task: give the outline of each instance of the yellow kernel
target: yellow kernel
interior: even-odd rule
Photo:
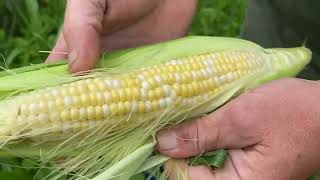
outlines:
[[[152,108],[154,111],[158,111],[160,108],[160,104],[158,100],[154,100],[156,101],[152,101]]]
[[[118,109],[117,104],[114,103],[110,105],[110,111],[112,115],[117,115],[118,111]]]
[[[87,120],[87,112],[86,108],[80,108],[79,111],[79,119],[80,121],[84,121]]]
[[[160,75],[162,79],[165,83],[167,83],[169,82],[169,77],[167,73],[163,73]]]
[[[104,93],[96,93],[96,97],[97,105],[102,105],[106,102],[103,101],[105,100],[103,94]]]
[[[117,91],[116,90],[112,90],[111,92],[112,98],[112,102],[118,102],[119,100],[119,95]]]
[[[135,88],[132,89],[133,93],[133,99],[135,99],[136,100],[141,98],[141,94],[139,89]]]
[[[148,92],[148,96],[150,100],[152,100],[156,99],[156,94],[154,90],[151,90]]]
[[[79,107],[81,104],[80,98],[77,96],[73,96],[72,98],[73,104],[75,107]]]
[[[192,69],[197,70],[199,70],[201,68],[199,64],[200,63],[192,63],[191,66],[192,64]]]
[[[48,112],[48,104],[44,102],[39,102],[39,108],[41,112]]]
[[[188,90],[186,86],[187,85],[181,85],[181,96],[186,97],[188,96]]]
[[[175,72],[175,67],[173,65],[169,65],[168,68],[168,72],[172,72],[171,73]]]
[[[201,91],[200,88],[199,84],[196,82],[192,82],[192,86],[194,94],[196,95],[200,94]]]
[[[71,120],[76,121],[80,120],[80,117],[79,110],[75,108],[74,108],[70,110],[71,116]]]
[[[125,107],[124,102],[119,102],[118,105],[118,113],[119,115],[123,115],[125,112]]]
[[[127,99],[126,94],[124,89],[119,89],[118,92],[120,101],[126,101]]]
[[[188,91],[187,95],[188,97],[192,97],[194,94],[192,84],[188,84],[186,85],[187,87],[187,93]]]
[[[96,119],[95,118],[95,108],[93,106],[89,106],[88,108],[87,106],[87,117],[89,121],[92,120]]]
[[[126,101],[124,104],[125,109],[125,113],[129,113],[131,110],[131,106],[132,106],[130,102]]]
[[[144,103],[145,102],[139,101],[139,112],[142,113],[146,112],[146,107]]]
[[[69,121],[71,118],[70,111],[68,110],[63,110],[61,114],[61,120],[64,121]]]
[[[158,82],[153,78],[148,78],[148,80],[147,80],[151,87],[151,89],[153,89],[159,86]]]
[[[182,94],[181,89],[181,88],[179,84],[174,84],[172,87],[174,91],[175,91],[178,96],[181,96],[181,92]]]
[[[90,101],[90,105],[96,105],[97,104],[97,100],[95,94],[94,93],[90,93],[89,95]]]
[[[101,106],[96,106],[95,108],[95,112],[96,114],[95,115],[97,120],[102,120],[103,118],[103,110]]]
[[[81,94],[80,99],[82,105],[85,106],[89,105],[90,104],[88,95],[86,94]]]
[[[88,90],[86,85],[82,83],[79,83],[79,85],[77,87],[79,94],[82,94],[87,92]]]
[[[104,101],[106,104],[110,104],[112,101],[112,94],[109,92],[105,92],[103,93],[104,99]]]
[[[68,96],[69,94],[66,88],[61,88],[61,92],[60,90],[62,96],[65,97],[63,96]]]
[[[186,82],[184,83],[188,83],[192,81],[190,80],[194,79],[192,77],[192,73],[190,72],[185,72],[184,75],[186,79]]]
[[[175,82],[175,76],[172,74],[168,74],[168,82],[166,83],[170,84],[174,84]]]
[[[107,89],[104,82],[101,81],[97,83],[97,84],[99,91],[105,91]]]
[[[159,88],[155,89],[155,95],[157,99],[159,99],[163,97],[164,97],[164,90],[163,92],[162,88]]]
[[[208,85],[210,90],[213,90],[216,86],[213,79],[211,78],[207,80]]]
[[[55,102],[57,107],[62,107],[64,105],[64,101],[60,98],[57,98]]]
[[[133,93],[132,89],[126,88],[124,90],[126,99],[130,101],[134,99],[133,94]]]
[[[78,95],[78,92],[76,88],[71,86],[69,89],[69,94],[75,96],[73,95]]]

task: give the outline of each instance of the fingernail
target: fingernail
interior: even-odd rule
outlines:
[[[167,130],[163,130],[158,133],[157,137],[158,143],[157,141],[160,150],[171,150],[176,148],[177,146],[177,139],[175,135],[171,132]]]
[[[69,52],[68,58],[70,66],[71,66],[76,62],[77,58],[77,54],[76,50],[72,50],[70,54]]]

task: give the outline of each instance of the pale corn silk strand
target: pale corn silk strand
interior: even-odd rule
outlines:
[[[35,146],[48,147],[41,154],[41,161],[44,166],[52,160],[63,158],[63,162],[58,165],[53,172],[73,175],[79,179],[92,178],[102,171],[110,167],[147,142],[159,129],[169,124],[175,124],[192,117],[200,116],[215,109],[248,85],[254,86],[253,81],[271,69],[281,70],[302,63],[297,59],[305,59],[307,55],[303,50],[271,50],[263,52],[253,49],[233,49],[183,57],[170,60],[166,63],[144,68],[131,72],[117,71],[117,69],[103,69],[92,71],[90,75],[68,79],[65,84],[29,92],[27,87],[22,95],[9,97],[5,101],[1,102],[0,107],[5,110],[0,113],[2,149],[8,149],[16,143],[21,141]],[[221,98],[232,86],[237,88],[227,97]],[[218,100],[222,101],[216,104],[211,102]],[[271,64],[267,60],[276,62]]]

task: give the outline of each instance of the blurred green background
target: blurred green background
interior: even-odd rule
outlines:
[[[46,58],[47,54],[37,52],[43,50],[50,50],[53,48],[59,28],[63,21],[64,8],[66,0],[0,0],[0,52],[2,57],[0,57],[0,66],[4,66],[4,62],[3,59],[5,59],[8,67],[11,68],[23,66],[33,63],[38,63],[43,62]],[[244,18],[244,13],[246,5],[246,0],[200,0],[196,16],[190,32],[192,34],[207,35],[236,36],[239,34],[240,28]]]
[[[43,62],[46,58],[48,54],[39,53],[40,50],[52,50],[60,27],[63,22],[63,17],[66,0],[0,0],[0,66],[5,67],[12,68],[24,66],[31,64]],[[246,0],[200,0],[198,6],[196,15],[192,26],[190,30],[190,34],[205,35],[230,36],[235,37],[239,34],[244,18],[244,14],[246,7]],[[29,180],[33,179],[37,180],[44,179],[51,171],[47,169],[40,170],[32,168],[34,164],[27,160],[4,158],[0,158],[0,180]],[[66,179],[65,176],[60,179]]]

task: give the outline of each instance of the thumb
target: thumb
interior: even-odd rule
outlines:
[[[259,128],[255,128],[252,124],[245,122],[242,118],[246,117],[245,114],[246,113],[245,108],[241,107],[242,102],[240,103],[230,103],[216,112],[197,120],[186,122],[160,131],[157,135],[157,149],[163,154],[175,158],[184,158],[191,157],[210,151],[218,149],[223,149],[244,148],[255,144],[260,141],[259,133],[257,132]]]
[[[83,1],[75,0],[68,0],[67,5],[63,35],[69,50],[69,64],[71,72],[75,72],[84,71],[94,68],[98,60],[100,53],[100,38],[102,30],[102,24],[105,11],[107,7],[107,3],[106,0],[87,0]]]

